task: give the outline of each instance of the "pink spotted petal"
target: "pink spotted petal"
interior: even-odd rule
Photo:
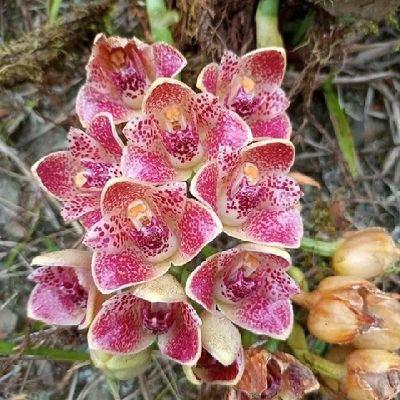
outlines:
[[[277,139],[290,139],[292,128],[290,120],[287,114],[285,113],[280,114],[272,118],[267,118],[264,114],[260,113],[252,116],[247,122],[251,129],[255,141],[256,140],[263,140],[272,138]]]
[[[98,90],[89,83],[88,83],[79,90],[76,102],[76,111],[81,123],[84,127],[89,125],[93,118],[98,114],[104,112],[110,113],[114,119],[114,123],[117,124],[127,121],[138,113],[138,109],[132,109],[128,108],[121,98],[121,97],[116,94],[110,93],[105,94]]]
[[[183,365],[194,365],[200,357],[201,349],[201,334],[200,329],[201,321],[193,307],[186,303],[176,303],[174,307],[175,322],[166,334],[160,335],[158,338],[158,344],[161,352],[167,357]]]
[[[264,209],[253,211],[243,225],[238,227],[224,226],[224,231],[229,235],[244,241],[248,241],[263,244],[275,246],[282,246],[291,248],[295,248],[299,247],[301,238],[303,233],[303,227],[300,213],[298,209],[293,208],[288,210],[280,211]]]
[[[154,123],[154,119],[152,117],[148,117],[141,115],[143,116],[133,118],[127,123],[123,129],[124,136],[128,139],[128,143],[133,145],[136,147],[140,147],[146,150],[150,149],[152,145],[156,143],[158,139],[158,126]]]
[[[95,284],[102,293],[109,293],[136,284],[152,280],[166,273],[170,266],[170,263],[152,264],[140,257],[139,252],[135,249],[128,248],[123,250],[112,252],[104,252],[98,251],[94,253],[92,268]]]
[[[215,310],[216,306],[214,295],[214,287],[219,265],[220,252],[210,257],[199,266],[190,274],[186,283],[186,291],[187,295],[205,308],[210,311]]]
[[[279,86],[283,79],[286,68],[286,56],[284,48],[272,47],[270,48],[264,48],[258,49],[246,54],[239,59],[239,73],[252,79],[256,82],[256,85],[270,86]]]
[[[97,115],[92,119],[87,129],[87,134],[97,140],[103,147],[107,151],[117,157],[120,157],[122,153],[123,143],[119,137],[114,125],[113,120],[112,114],[105,112]]]
[[[284,91],[280,88],[276,88],[272,91],[269,87],[266,91],[258,94],[258,97],[261,101],[258,107],[254,110],[254,114],[259,115],[261,114],[268,118],[272,118],[285,112],[289,106],[289,102]]]
[[[105,150],[96,139],[79,129],[75,128],[70,128],[68,135],[69,149],[72,156],[78,160],[83,159],[101,160],[103,159],[107,160],[109,156]]]
[[[246,123],[234,112],[226,109],[225,107],[218,105],[214,111],[216,117],[212,118],[216,121],[208,127],[205,140],[207,147],[208,155],[209,159],[213,159],[217,157],[221,149],[226,148],[230,150],[236,150],[240,149],[252,141],[252,134],[250,129]]]
[[[94,192],[76,196],[71,199],[65,200],[61,211],[61,215],[66,222],[71,221],[86,215],[93,212],[99,212],[100,202],[100,192]]]
[[[85,318],[86,312],[86,307],[82,307],[78,304],[67,294],[57,289],[57,287],[45,286],[39,284],[32,290],[28,303],[28,316],[29,318],[42,321],[47,324],[52,325],[63,325],[68,326],[81,324]]]
[[[155,184],[161,184],[173,181],[177,179],[177,174],[170,164],[165,156],[160,152],[151,152],[131,145],[124,148],[123,156],[121,161],[122,165],[121,167],[123,176],[136,179]]]
[[[172,262],[175,265],[182,265],[188,262],[194,258],[206,244],[213,240],[222,230],[222,225],[216,214],[209,208],[192,199],[188,199],[186,205],[184,214],[178,225],[181,236],[181,240],[179,252],[173,259]]]
[[[199,75],[197,80],[196,87],[201,91],[210,93],[216,95],[217,86],[217,82],[219,67],[217,63],[210,63],[203,68]]]
[[[289,299],[295,295],[299,293],[300,289],[294,280],[284,271],[273,266],[267,266],[266,267],[264,263],[264,267],[260,273],[259,276],[260,281],[262,281],[262,289],[267,297],[274,301],[279,300],[285,300]]]
[[[91,211],[83,215],[80,219],[81,224],[82,224],[85,229],[88,229],[98,222],[99,222],[102,217],[100,209],[92,211]]]
[[[258,291],[253,295],[248,297],[242,301],[233,304],[219,303],[218,305],[223,314],[235,324],[254,333],[262,335],[267,335],[274,338],[284,340],[288,337],[291,331],[293,323],[293,312],[292,305],[290,300],[280,300],[276,301],[266,296],[264,292]]]
[[[193,178],[191,182],[190,191],[194,197],[212,207],[215,212],[217,209],[217,196],[218,174],[218,166],[214,163],[210,162],[199,169],[196,174]]]
[[[280,210],[295,206],[299,201],[303,194],[297,182],[292,178],[286,175],[269,175],[263,179],[262,183],[263,187],[263,194],[262,203],[263,207],[268,207],[269,209]]]
[[[164,111],[166,107],[178,104],[184,108],[188,106],[191,98],[195,96],[195,92],[186,85],[173,79],[165,78],[161,78],[152,83],[148,91],[143,102],[143,111],[147,113],[149,112],[157,114]]]
[[[249,162],[255,164],[261,171],[261,175],[266,175],[275,172],[288,172],[294,161],[295,151],[293,144],[289,141],[285,140],[272,139],[251,144],[242,151],[241,162]]]
[[[89,330],[88,337],[89,348],[95,350],[100,350],[113,353],[122,354],[134,354],[148,347],[155,339],[154,335],[143,330],[142,313],[142,309],[145,302],[130,293],[116,295],[106,301],[94,320]]]
[[[223,54],[220,62],[218,78],[217,79],[217,93],[220,99],[224,99],[229,87],[238,71],[238,65],[239,57],[231,51],[225,51]]]
[[[176,223],[180,220],[184,214],[186,206],[187,196],[187,186],[185,182],[174,182],[162,185],[161,185],[154,189],[151,196],[154,204],[158,207],[164,217],[165,216]]]
[[[150,56],[149,59],[154,69],[155,74],[154,78],[167,77],[173,77],[181,72],[182,69],[186,66],[187,62],[184,56],[176,49],[172,46],[166,43],[159,42],[149,46],[149,50],[151,47],[151,54],[147,53]]]
[[[74,198],[79,193],[74,181],[76,175],[79,171],[79,165],[69,151],[59,151],[48,155],[36,162],[32,168],[32,172],[34,176],[45,190],[60,200],[64,200]]]
[[[116,214],[118,212],[123,212],[125,216],[127,207],[134,200],[146,198],[148,194],[152,191],[152,186],[133,179],[121,178],[114,178],[109,180],[103,190],[101,201],[101,207],[103,214],[106,213]]]

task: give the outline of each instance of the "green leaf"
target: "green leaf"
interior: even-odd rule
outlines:
[[[109,377],[106,377],[106,381],[108,389],[112,396],[113,396],[114,400],[120,400],[121,398],[119,392],[119,386],[120,388],[119,381],[118,381]]]
[[[333,77],[329,77],[323,84],[323,91],[330,116],[338,142],[341,151],[344,158],[348,165],[349,170],[353,178],[357,177],[358,173],[357,165],[358,165],[356,150],[350,126],[346,116],[339,103],[337,95],[334,91],[332,83]]]
[[[62,2],[62,0],[48,0],[47,7],[48,20],[49,24],[52,24],[56,22],[58,17],[59,12]]]

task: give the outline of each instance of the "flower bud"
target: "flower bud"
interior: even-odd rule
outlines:
[[[392,238],[385,229],[377,227],[373,228],[369,228],[353,233],[346,238],[333,255],[332,260],[332,267],[336,275],[355,276],[366,279],[374,277],[380,274],[396,262],[400,260],[400,249],[397,247]]]
[[[101,370],[102,370],[105,375],[111,378],[121,380],[129,380],[143,373],[149,364],[151,357],[151,349],[146,349],[138,353],[127,355],[109,353],[99,350],[90,350],[90,354],[94,365]]]
[[[316,337],[329,343],[338,344],[346,344],[351,343],[358,348],[376,348],[395,351],[400,348],[400,310],[399,295],[382,292],[371,283],[357,278],[341,276],[333,276],[323,280],[317,289],[310,293],[302,293],[292,298],[295,302],[309,309],[307,324],[310,331]]]
[[[351,353],[345,361],[346,373],[341,383],[341,389],[346,396],[348,400],[390,400],[395,398],[400,391],[400,357],[396,354],[381,350],[356,350]]]

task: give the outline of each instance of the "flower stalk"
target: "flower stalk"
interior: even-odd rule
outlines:
[[[301,243],[300,247],[303,251],[313,253],[325,257],[331,257],[340,246],[343,242],[343,239],[339,239],[331,242],[327,241],[319,240],[308,237],[303,237]]]

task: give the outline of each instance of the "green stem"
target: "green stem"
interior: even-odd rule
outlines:
[[[260,0],[257,7],[256,16],[256,34],[257,48],[268,47],[270,46],[283,47],[283,41],[278,28],[278,22],[279,0]]]
[[[90,357],[87,353],[80,351],[74,351],[58,349],[50,348],[41,346],[41,347],[34,348],[28,347],[22,351],[22,355],[34,358],[41,359],[72,362],[79,361],[90,361]],[[20,350],[16,344],[12,342],[6,341],[0,341],[0,356],[6,356],[18,354],[20,353]]]
[[[249,348],[249,347],[257,342],[259,338],[258,335],[255,334],[249,331],[243,329],[241,332],[242,344],[244,348]]]
[[[294,280],[299,286],[300,288],[303,292],[307,292],[309,291],[309,287],[308,282],[302,270],[295,266],[291,266],[287,272]]]
[[[322,256],[327,257],[331,257],[333,254],[339,247],[344,241],[341,239],[331,242],[313,239],[308,237],[303,237],[301,243],[300,247],[303,251],[313,253]]]
[[[146,8],[149,20],[152,36],[155,41],[162,41],[174,45],[174,41],[170,29],[169,31],[169,26],[179,21],[179,15],[176,10],[167,10],[164,0],[146,0]]]

